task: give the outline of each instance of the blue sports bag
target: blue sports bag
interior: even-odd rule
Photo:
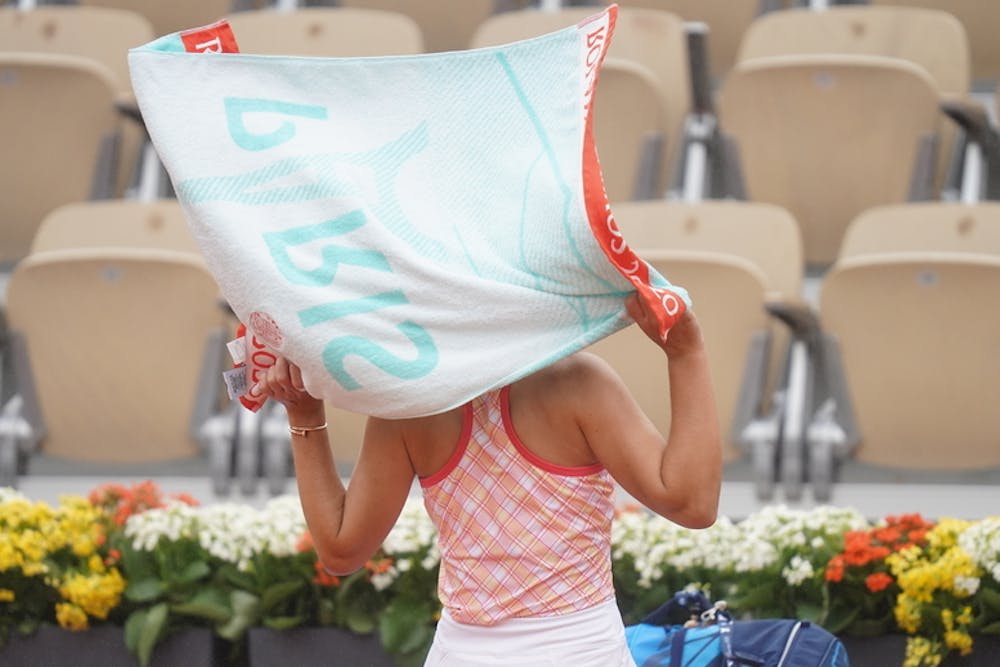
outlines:
[[[819,626],[808,622],[789,619],[773,619],[734,621],[722,602],[710,607],[701,592],[682,591],[639,623],[626,627],[626,636],[631,653],[638,667],[849,667],[849,660],[842,642],[835,636]],[[698,609],[702,602],[707,607],[694,622],[683,625],[670,624],[668,618],[677,608]]]

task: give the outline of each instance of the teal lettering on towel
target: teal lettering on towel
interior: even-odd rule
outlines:
[[[324,364],[329,373],[347,390],[356,390],[362,386],[345,370],[344,359],[350,354],[361,356],[380,369],[401,379],[414,379],[424,376],[434,369],[438,361],[438,352],[428,332],[422,327],[411,321],[404,321],[396,326],[415,346],[419,355],[415,359],[407,360],[394,355],[381,346],[363,337],[352,335],[344,336],[331,340],[324,349],[323,358]]]
[[[393,271],[385,256],[377,250],[353,248],[331,244],[324,246],[321,253],[323,263],[315,269],[307,270],[295,265],[288,251],[289,247],[303,244],[322,239],[343,235],[364,225],[366,221],[364,214],[359,209],[320,223],[296,227],[277,232],[264,233],[263,237],[276,266],[287,279],[294,284],[306,286],[321,286],[333,283],[339,264],[348,264],[388,272]]]
[[[362,386],[345,368],[344,359],[350,355],[360,356],[385,372],[404,379],[415,379],[426,375],[436,367],[438,360],[438,352],[431,336],[423,327],[411,321],[404,321],[396,326],[416,346],[417,358],[410,360],[404,359],[389,352],[383,347],[364,337],[355,335],[342,336],[329,341],[323,352],[323,364],[332,377],[347,390],[358,390]],[[370,296],[320,305],[303,310],[299,314],[301,324],[306,327],[351,315],[374,311],[385,307],[407,304],[408,300],[402,291],[395,290]]]
[[[296,132],[295,125],[286,119],[275,131],[264,134],[256,134],[249,131],[243,121],[246,113],[266,113],[322,120],[327,120],[327,111],[324,107],[291,103],[267,99],[227,97],[224,101],[227,125],[231,137],[238,146],[249,151],[259,151],[269,149],[282,144],[292,139]]]

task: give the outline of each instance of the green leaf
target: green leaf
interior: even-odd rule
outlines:
[[[259,617],[259,597],[244,591],[231,591],[230,602],[233,613],[227,622],[217,627],[215,632],[222,638],[234,642],[239,641],[250,627],[256,624]]]
[[[304,582],[300,580],[281,582],[267,588],[261,597],[260,602],[260,613],[265,615],[278,604],[283,601],[301,591],[304,586]]]
[[[161,580],[150,578],[130,582],[125,591],[125,597],[130,600],[136,602],[147,602],[152,601],[160,597],[167,590],[165,585]]]
[[[379,619],[379,636],[382,644],[389,652],[404,654],[419,649],[428,639],[432,633],[429,623],[432,613],[429,605],[404,599],[397,599],[389,605]]]
[[[813,623],[818,623],[823,613],[822,606],[816,604],[803,603],[796,605],[796,616],[800,619],[809,621]]]
[[[347,612],[344,620],[349,630],[357,634],[370,634],[375,631],[376,624],[374,615],[359,607],[350,607]]]
[[[996,616],[1000,615],[1000,592],[994,590],[990,588],[983,587],[979,591],[977,597],[982,603],[984,609],[988,616]]]
[[[305,622],[306,618],[303,616],[284,616],[282,617],[273,617],[264,619],[263,623],[266,627],[277,630],[285,630],[300,626]]]
[[[227,622],[231,617],[233,612],[229,606],[227,596],[220,591],[211,588],[200,591],[189,601],[172,605],[171,611],[178,614],[203,618],[218,623]]]
[[[137,652],[139,638],[148,610],[144,609],[139,609],[129,615],[126,620],[124,626],[124,640],[127,648],[133,653]]]
[[[140,631],[137,644],[137,656],[142,667],[148,667],[156,644],[164,634],[168,617],[168,607],[166,603],[159,603],[148,610]]]
[[[1000,621],[998,621],[985,626],[977,631],[978,634],[991,635],[1000,635]]]
[[[830,610],[823,623],[823,627],[834,634],[839,634],[845,630],[854,623],[860,613],[860,609],[856,607],[846,611],[839,607]]]
[[[181,583],[192,583],[204,578],[211,574],[211,569],[208,564],[203,561],[195,561],[186,567],[177,578],[177,581]]]

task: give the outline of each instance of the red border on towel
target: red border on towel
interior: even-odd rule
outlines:
[[[179,33],[181,39],[187,52],[198,53],[238,53],[239,49],[234,34],[228,21],[221,20],[215,23]]]
[[[649,282],[649,266],[635,254],[622,237],[613,216],[605,188],[593,131],[593,104],[599,73],[613,34],[619,8],[613,4],[603,13],[578,25],[580,37],[586,50],[584,66],[587,85],[584,92],[584,108],[585,118],[582,169],[583,186],[586,212],[594,235],[605,254],[619,272],[634,284],[641,298],[650,306],[658,321],[660,337],[665,339],[667,332],[686,309],[686,304],[679,295],[667,289],[652,286]]]

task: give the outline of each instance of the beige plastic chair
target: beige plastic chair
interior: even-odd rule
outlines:
[[[664,163],[664,145],[668,133],[664,124],[665,102],[653,75],[647,68],[632,61],[608,58],[602,67],[594,103],[594,135],[606,191],[611,202],[659,197],[664,173],[667,167]]]
[[[293,55],[323,57],[398,55],[423,52],[423,40],[419,27],[411,18],[399,13],[379,10],[343,7],[315,7],[298,9],[290,12],[266,9],[235,13],[228,18],[241,52],[274,55]]]
[[[115,8],[138,12],[147,18],[158,36],[210,24],[224,17],[233,9],[233,0],[171,0],[167,2],[160,0],[78,0],[80,5],[86,6]]]
[[[435,52],[465,49],[476,28],[494,12],[494,0],[440,0],[415,2],[411,0],[339,0],[340,6],[349,7],[393,11],[407,16],[414,20],[420,27],[426,52]]]
[[[19,385],[25,404],[36,404],[44,424],[34,424],[41,449],[48,455],[83,461],[118,463],[154,462],[198,456],[201,451],[196,434],[201,425],[196,409],[204,392],[212,390],[203,376],[207,347],[226,325],[217,301],[217,286],[201,261],[187,253],[122,248],[51,251],[30,256],[17,266],[8,285],[7,312],[11,329],[24,341],[29,372],[19,374]]]
[[[665,105],[665,125],[667,132],[662,161],[665,167],[672,166],[674,151],[679,148],[684,119],[691,106],[691,76],[683,20],[669,12],[637,8],[620,8],[613,38],[608,53],[608,58],[633,61],[648,68],[655,76],[660,85]],[[472,48],[502,44],[532,37],[572,26],[599,11],[597,7],[568,7],[557,11],[544,11],[536,9],[517,10],[495,14],[481,24],[469,42]],[[669,168],[665,168],[662,173],[659,191],[664,192],[670,176]],[[603,84],[599,78],[598,95]]]
[[[779,55],[827,54],[831,53],[893,57],[909,61],[923,68],[930,76],[942,99],[960,101],[967,105],[974,104],[969,96],[971,75],[969,45],[965,29],[955,17],[943,11],[907,7],[835,6],[823,11],[802,8],[770,13],[760,17],[749,27],[740,48],[739,61]],[[935,184],[944,185],[950,164],[957,159],[955,154],[958,126],[950,121],[940,124]]]
[[[703,22],[709,27],[708,44],[709,65],[713,79],[718,80],[735,64],[741,40],[746,29],[761,12],[762,0],[616,0],[619,5],[628,8],[637,7],[671,12],[686,21]]]
[[[764,306],[767,290],[766,277],[760,269],[745,259],[721,253],[636,249],[639,254],[672,282],[685,287],[690,291],[706,343],[723,433],[728,432],[737,404],[748,350],[755,335],[767,326],[767,316]],[[588,349],[605,359],[617,370],[645,412],[665,436],[669,432],[670,410],[667,364],[664,353],[635,326],[631,326],[596,343]],[[739,448],[730,442],[723,453],[728,462],[743,455]]]
[[[941,10],[951,13],[962,23],[968,36],[971,49],[971,67],[973,81],[979,84],[995,85],[1000,79],[1000,42],[996,39],[997,29],[1000,24],[1000,3],[987,0],[871,0],[871,5],[882,6],[902,6]]]
[[[108,200],[63,205],[53,211],[42,221],[31,247],[32,254],[57,250],[116,247],[146,248],[178,251],[200,256],[200,251],[192,236],[180,204],[175,200],[164,200],[153,202],[143,202],[135,200]]]
[[[154,38],[154,28],[147,19],[136,12],[123,9],[69,5],[41,5],[29,11],[22,11],[14,7],[0,8],[0,51],[16,51],[59,54],[87,57],[105,65],[115,76],[116,89],[123,100],[131,99],[131,82],[126,58],[128,49],[147,43]],[[137,155],[145,133],[137,124],[123,117],[120,122],[120,144],[113,195],[121,195],[132,178],[137,165]]]
[[[719,114],[723,131],[736,140],[748,199],[784,206],[801,225],[807,264],[827,266],[836,258],[846,226],[860,212],[875,205],[906,202],[917,192],[926,192],[933,175],[932,162],[919,169],[922,146],[934,141],[939,125],[938,97],[930,77],[918,66],[890,57],[832,56],[786,56],[755,59],[739,64],[724,81],[719,97]]]
[[[661,250],[717,253],[750,261],[764,276],[765,303],[771,307],[802,308],[800,297],[803,281],[802,241],[797,223],[786,210],[774,205],[734,201],[704,201],[693,204],[663,200],[643,202],[624,202],[613,205],[613,213],[624,238],[641,256]],[[783,418],[777,397],[786,390],[793,363],[802,364],[792,352],[793,338],[789,327],[774,318],[768,318],[750,349],[744,349],[744,360],[729,369],[729,373],[741,373],[744,386],[727,428],[733,444],[746,451],[753,462],[758,495],[763,499],[771,498],[777,480],[779,423]],[[699,285],[693,285],[696,311],[700,312]]]
[[[1000,255],[1000,202],[983,202],[973,205],[943,202],[919,203],[878,207],[865,211],[852,222],[846,233],[840,253],[840,259],[876,254],[927,251]]]
[[[997,333],[1000,328],[997,310],[991,307],[1000,291],[1000,257],[959,253],[926,252],[855,256],[840,260],[829,272],[822,287],[820,312],[823,328],[839,340],[842,360],[862,438],[853,456],[859,461],[897,468],[954,470],[1000,466],[1000,358]]]
[[[54,208],[64,203],[86,200],[109,191],[113,176],[107,168],[109,149],[119,127],[119,121],[114,105],[117,84],[112,73],[97,62],[82,57],[18,52],[0,54],[0,145],[4,149],[0,164],[0,262],[11,262],[27,254],[41,220]]]
[[[124,94],[132,91],[126,56],[128,49],[147,43],[155,37],[151,23],[139,13],[123,9],[69,5],[42,5],[28,11],[23,11],[10,7],[0,9],[0,51],[22,51],[80,56],[91,58],[105,65],[114,75],[118,90]]]
[[[833,53],[892,57],[904,59],[922,67],[935,83],[935,88],[944,94],[963,95],[969,91],[971,74],[968,38],[962,24],[952,15],[944,11],[907,7],[835,6],[823,11],[801,8],[769,13],[759,17],[747,29],[738,53],[739,63],[754,58],[784,55],[828,54]]]

